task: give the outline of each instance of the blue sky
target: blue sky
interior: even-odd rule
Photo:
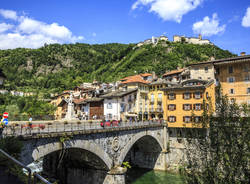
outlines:
[[[148,0],[47,0],[1,0],[0,7],[0,49],[4,49],[20,47],[35,48],[41,47],[45,43],[72,43],[76,42],[87,43],[137,43],[153,36],[158,36],[165,34],[171,41],[174,35],[184,35],[190,37],[197,36],[200,32],[205,39],[209,39],[216,45],[237,54],[243,51],[250,55],[250,0]]]

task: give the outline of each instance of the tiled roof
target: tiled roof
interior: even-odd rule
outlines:
[[[120,80],[122,84],[135,83],[141,83],[148,84],[149,82],[145,80],[143,80],[142,76],[145,74],[140,74],[138,75],[137,75],[126,77]],[[149,76],[149,74],[146,74],[146,76]]]
[[[166,76],[180,73],[184,71],[186,69],[182,68],[184,69],[173,70],[169,72],[167,72],[164,74],[162,75],[165,76]]]
[[[76,104],[83,104],[85,100],[86,99],[81,98],[83,99],[75,99],[72,101]]]
[[[146,73],[142,74],[138,74],[143,77],[152,76],[152,74],[150,73]]]
[[[124,90],[119,90],[111,92],[107,94],[100,96],[103,98],[119,97],[122,97],[129,94],[137,91],[137,89],[129,89],[131,90],[122,91]]]
[[[198,65],[207,64],[216,64],[225,63],[243,61],[249,61],[250,59],[250,55],[247,55],[243,56],[239,56],[228,58],[219,59],[215,60],[202,62],[190,64],[188,66]]]

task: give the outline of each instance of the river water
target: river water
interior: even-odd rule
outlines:
[[[168,172],[160,171],[149,170],[136,168],[137,169],[129,169],[126,178],[126,184],[184,184],[184,183],[180,175],[174,174]]]

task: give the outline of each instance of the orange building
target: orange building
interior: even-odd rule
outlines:
[[[241,104],[245,103],[250,105],[250,55],[246,55],[248,56],[240,56],[232,58],[228,58],[219,60],[216,60],[213,62],[216,70],[216,78],[217,82],[221,85],[222,92],[223,94],[228,96],[232,101],[236,101],[236,103]]]
[[[213,80],[209,81],[202,80],[196,79],[191,79],[183,82],[177,85],[170,85],[162,90],[164,91],[164,99],[165,103],[164,108],[164,120],[167,120],[168,127],[177,128],[202,128],[201,119],[205,108],[211,113],[213,112],[215,104],[215,86]],[[205,107],[202,106],[205,105]]]

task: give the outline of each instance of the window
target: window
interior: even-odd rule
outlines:
[[[107,114],[108,119],[112,119],[112,114]]]
[[[168,116],[168,121],[171,122],[176,122],[176,116]]]
[[[162,100],[162,94],[160,93],[158,93],[158,101],[161,102]]]
[[[201,117],[199,116],[195,116],[193,119],[195,123],[200,123],[201,121]]]
[[[229,77],[228,80],[229,83],[231,83],[235,82],[235,77]]]
[[[192,122],[191,121],[191,116],[184,116],[183,118],[183,122],[188,123]]]
[[[202,79],[202,77],[198,77],[198,79]]]
[[[125,100],[123,96],[122,98],[122,102],[126,101]]]
[[[205,73],[208,73],[208,67],[203,68],[205,69]]]
[[[231,73],[233,73],[233,66],[229,66],[228,68],[228,72]]]
[[[176,110],[176,105],[174,104],[169,104],[168,106],[168,110],[172,111]]]
[[[202,109],[202,104],[194,104],[194,110],[199,111]]]
[[[247,94],[250,94],[250,88],[247,88]]]
[[[125,112],[125,105],[124,104],[120,104],[120,112]]]
[[[234,89],[230,89],[229,92],[230,94],[234,94]]]
[[[107,105],[107,109],[112,109],[112,103],[110,101]]]
[[[151,94],[151,102],[154,102],[154,94]]]
[[[244,81],[250,81],[250,75],[246,75],[244,79]]]
[[[191,94],[187,92],[188,93],[184,93],[183,95],[183,99],[190,99],[191,98]]]
[[[176,96],[174,93],[170,93],[169,95],[168,93],[168,99],[170,100],[174,100]]]
[[[183,110],[187,111],[192,109],[192,105],[190,104],[183,104]]]
[[[206,94],[206,99],[209,99],[209,95],[207,91]]]
[[[194,98],[197,99],[203,98],[202,97],[202,96],[201,92],[195,92],[194,94]]]
[[[218,68],[217,67],[216,72],[219,76],[220,72],[220,69]]]

